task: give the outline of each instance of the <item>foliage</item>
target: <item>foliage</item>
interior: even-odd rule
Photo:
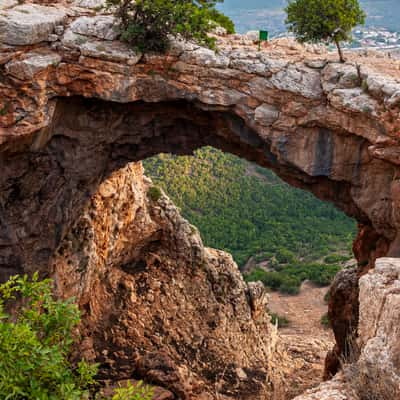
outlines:
[[[142,381],[139,381],[135,386],[128,381],[126,386],[115,389],[115,393],[111,400],[150,400],[153,398],[154,392],[153,388],[148,386],[144,385]]]
[[[193,40],[199,44],[213,48],[216,40],[207,34],[217,26],[217,22],[225,27],[230,31],[234,30],[232,21],[215,9],[216,3],[224,0],[107,0],[108,7],[115,7],[115,14],[120,20],[121,39],[140,51],[145,51],[165,52],[169,46],[169,37],[179,37],[186,40]]]
[[[287,16],[286,22],[289,30],[295,34],[299,41],[304,42],[317,42],[321,41],[334,43],[337,47],[341,62],[345,62],[340,47],[340,41],[347,41],[351,40],[351,31],[357,25],[364,24],[366,15],[360,6],[358,0],[290,0],[286,8]]]
[[[153,186],[149,188],[148,193],[147,193],[149,198],[154,201],[158,201],[161,198],[162,194],[162,193],[159,187]]]
[[[327,305],[329,302],[331,297],[331,293],[330,289],[325,293],[324,297],[324,301]]]
[[[321,321],[321,325],[325,328],[329,328],[331,325],[328,314],[326,313],[324,314],[323,314],[320,321]]]
[[[324,258],[324,262],[328,264],[331,264],[344,262],[348,260],[348,256],[345,256],[336,254],[332,254],[325,257]]]
[[[278,328],[287,327],[290,323],[290,322],[286,317],[275,313],[269,312],[269,313],[271,317],[271,323],[275,325],[276,323],[278,324]]]
[[[296,263],[287,265],[280,268],[279,271],[266,271],[260,268],[256,268],[250,273],[245,275],[246,281],[259,281],[263,282],[265,286],[273,290],[288,294],[298,294],[301,284],[305,280],[309,280],[315,284],[321,286],[328,286],[331,282],[336,274],[340,269],[340,267],[335,265],[313,264]]]
[[[258,262],[267,259],[274,265],[278,259],[283,263],[293,264],[299,260],[304,263],[312,263],[333,252],[347,252],[355,233],[355,223],[332,206],[317,199],[310,194],[285,184],[270,171],[258,167],[232,155],[224,153],[209,147],[194,152],[194,156],[177,157],[163,154],[144,161],[146,174],[152,177],[154,183],[162,188],[182,210],[183,216],[199,229],[206,245],[230,252],[239,265],[245,264],[250,257],[254,256]]]
[[[209,13],[210,11],[210,19],[216,23],[218,25],[226,29],[226,31],[229,35],[235,33],[235,26],[233,22],[230,18],[214,8],[210,8]]]
[[[52,295],[52,285],[50,280],[39,281],[36,273],[31,280],[26,276],[15,276],[0,286],[0,318],[2,322],[0,326],[0,398],[8,399],[73,400],[88,398],[88,388],[95,383],[94,379],[97,369],[97,365],[89,365],[83,359],[74,367],[68,362],[68,356],[73,342],[72,331],[79,321],[79,309],[70,301],[55,300]],[[14,303],[12,315],[6,312],[7,308]]]

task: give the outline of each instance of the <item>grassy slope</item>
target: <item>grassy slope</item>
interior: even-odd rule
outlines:
[[[204,148],[196,152],[195,157],[175,157],[168,155],[161,155],[145,161],[146,174],[152,178],[155,184],[161,186],[181,209],[184,216],[193,224],[198,227],[207,246],[223,249],[231,253],[239,265],[243,265],[254,254],[258,260],[269,258],[273,255],[281,262],[292,263],[297,261],[312,262],[332,253],[348,253],[355,230],[355,223],[329,204],[321,202],[310,194],[286,185],[270,171],[260,168],[229,154],[225,154],[212,148]]]

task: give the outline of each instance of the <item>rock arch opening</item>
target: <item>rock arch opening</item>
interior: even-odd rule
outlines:
[[[74,286],[80,280],[79,275],[89,270],[92,277],[86,277],[80,297],[82,306],[95,320],[88,319],[87,331],[94,330],[92,348],[104,349],[107,338],[98,335],[100,329],[107,333],[114,323],[124,341],[127,336],[121,332],[129,328],[129,323],[118,319],[116,313],[123,313],[132,293],[154,297],[154,289],[144,278],[142,286],[133,290],[107,269],[97,272],[109,276],[108,289],[119,294],[112,298],[113,305],[100,313],[101,302],[111,301],[106,288],[102,287],[95,303],[88,297],[100,280],[92,276],[97,270],[88,268],[88,255],[80,256],[77,270],[73,252],[82,249],[82,238],[88,239],[90,233],[85,218],[88,202],[99,187],[107,194],[108,189],[101,184],[128,163],[142,160],[158,153],[189,154],[199,147],[210,146],[234,154],[272,170],[289,184],[310,191],[323,200],[330,201],[359,222],[359,236],[355,243],[355,252],[360,264],[360,274],[371,266],[377,256],[386,254],[390,243],[395,237],[395,228],[389,223],[391,206],[380,212],[376,205],[393,201],[383,194],[376,204],[376,186],[388,188],[396,170],[391,164],[380,160],[371,160],[368,155],[369,142],[362,138],[318,126],[302,127],[286,135],[280,131],[278,136],[265,137],[227,107],[206,105],[200,102],[178,101],[148,103],[140,102],[122,104],[78,97],[58,98],[51,125],[35,134],[30,143],[21,144],[23,151],[2,152],[1,201],[0,263],[2,278],[14,273],[38,270],[46,274],[60,262],[60,255],[70,254],[56,274],[60,282],[67,282],[68,265],[73,265],[75,274]],[[264,390],[259,383],[267,374],[265,368],[255,368],[238,372],[233,365],[225,365],[225,370],[213,371],[207,369],[206,357],[213,357],[216,364],[220,353],[207,349],[198,353],[190,342],[194,337],[187,337],[184,343],[174,343],[172,351],[182,350],[179,356],[194,360],[199,357],[197,373],[209,380],[217,382],[223,374],[222,392],[226,394],[234,387],[234,398],[244,398]],[[118,262],[126,274],[144,273],[147,266],[161,266],[159,251],[165,247],[179,253],[176,235],[172,241],[156,229],[150,229],[133,253],[124,246]],[[335,316],[334,327],[337,342],[336,355],[343,350],[348,329],[357,320],[357,279],[352,279],[345,293],[340,292],[331,302],[331,313]],[[117,354],[122,351],[123,355],[117,361],[118,366],[125,365],[128,376],[131,370],[127,365],[133,359],[139,358],[136,369],[138,377],[149,376],[156,383],[164,382],[160,376],[172,361],[167,357],[124,353],[121,342],[112,349]],[[229,301],[228,290],[235,278],[228,274],[226,284],[218,289],[222,277],[208,277],[214,289],[213,295],[218,303],[224,295]],[[202,246],[195,241],[188,243],[182,259],[188,261],[187,253],[201,265],[204,261],[200,255]],[[177,396],[186,396],[191,390],[179,384],[171,384],[170,388]],[[206,254],[210,263],[225,265],[219,253]],[[113,369],[116,359],[105,355],[102,359],[105,368]],[[152,327],[161,335],[165,327],[152,315]],[[337,356],[331,356],[329,369],[336,371]],[[208,320],[208,329],[215,329],[221,321]],[[254,296],[253,313],[257,313],[260,299]],[[167,378],[181,382],[182,377],[171,376]],[[152,341],[144,330],[141,335]],[[115,186],[122,191],[123,183]],[[68,294],[68,287],[64,285],[63,290]],[[164,256],[171,261],[171,253]],[[138,173],[133,166],[132,174]],[[221,311],[215,315],[221,318]]]

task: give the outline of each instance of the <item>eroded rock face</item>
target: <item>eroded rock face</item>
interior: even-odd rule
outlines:
[[[379,74],[372,59],[355,56],[346,65],[333,62],[330,55],[314,47],[304,48],[286,39],[277,40],[258,53],[251,38],[236,35],[219,39],[219,53],[175,40],[168,55],[141,55],[115,39],[110,16],[95,16],[93,10],[75,7],[95,7],[96,1],[78,1],[68,8],[39,6],[30,4],[20,6],[7,1],[0,18],[0,75],[0,278],[4,279],[12,273],[38,270],[44,275],[48,274],[55,254],[87,209],[88,203],[99,187],[110,175],[131,161],[137,161],[160,152],[186,154],[203,145],[210,145],[239,155],[273,170],[286,181],[334,204],[359,221],[360,231],[355,245],[356,255],[360,263],[351,293],[355,293],[358,278],[373,266],[374,258],[386,255],[400,256],[400,196],[399,171],[400,87],[397,61],[385,59],[385,75]],[[357,319],[352,310],[349,315],[339,315],[338,326]],[[19,7],[25,7],[28,11],[18,20]],[[355,303],[345,309],[357,310]],[[28,17],[29,24],[18,25]]]
[[[167,389],[180,399],[281,399],[284,391],[283,375],[279,366],[285,356],[277,337],[277,328],[271,325],[267,309],[267,297],[263,285],[244,283],[238,268],[229,255],[220,251],[204,248],[197,230],[181,217],[176,207],[163,194],[159,199],[148,197],[150,182],[142,176],[142,166],[137,162],[112,174],[109,180],[102,183],[81,216],[67,234],[52,261],[52,274],[60,297],[75,296],[83,313],[82,335],[84,339],[77,351],[79,355],[100,362],[100,374],[103,378],[119,380],[133,378],[142,379]]]
[[[347,354],[342,358],[343,372],[339,374],[331,381],[325,383],[301,396],[297,397],[296,400],[361,400],[366,398],[387,400],[400,398],[400,364],[399,359],[400,327],[400,258],[378,258],[376,262],[375,268],[360,278],[359,283],[360,292],[359,297],[360,309],[358,330],[346,337],[347,347]]]

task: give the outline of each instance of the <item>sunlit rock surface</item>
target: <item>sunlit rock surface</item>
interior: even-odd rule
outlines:
[[[118,41],[112,16],[95,14],[99,1],[77,1],[72,4],[18,4],[8,0],[1,2],[0,29],[0,278],[5,280],[10,274],[38,270],[45,276],[51,271],[58,253],[83,217],[109,177],[132,161],[137,161],[160,152],[187,154],[204,145],[210,145],[234,153],[271,169],[290,184],[310,191],[323,200],[332,202],[359,222],[359,231],[354,248],[359,265],[348,291],[351,295],[345,305],[349,313],[338,313],[335,333],[339,339],[331,365],[337,365],[338,355],[343,354],[343,334],[357,318],[358,278],[372,268],[377,257],[400,255],[400,188],[399,173],[400,157],[399,134],[400,87],[399,62],[386,57],[350,55],[347,64],[336,63],[336,57],[317,46],[303,47],[287,38],[274,41],[258,52],[252,37],[236,35],[218,38],[219,53],[175,40],[167,55],[142,55]],[[75,253],[83,243],[75,243],[69,253],[75,260],[70,267],[71,286],[82,280],[81,296],[90,297],[92,280],[85,273],[83,260]],[[216,251],[203,251],[209,267],[232,262]],[[123,247],[132,258],[137,245],[129,235]],[[121,273],[123,256],[114,260],[111,275]],[[111,283],[104,300],[114,299],[120,289]],[[143,233],[153,230],[152,220],[143,221]],[[116,224],[103,238],[105,249],[115,229]],[[180,253],[177,245],[174,256],[164,250],[171,263]],[[332,311],[341,300],[333,298],[331,304]],[[67,294],[68,280],[60,278],[64,285]],[[250,354],[240,360],[250,363]],[[240,370],[235,377],[246,379]],[[242,292],[245,284],[236,281]],[[190,373],[183,368],[180,377]],[[115,309],[126,310],[123,304]]]
[[[271,324],[267,308],[268,299],[263,285],[252,283],[247,286],[231,256],[221,251],[204,248],[198,230],[181,217],[178,210],[164,194],[159,199],[149,196],[150,181],[143,177],[141,163],[135,163],[113,173],[109,180],[102,183],[81,216],[65,237],[52,261],[51,275],[55,280],[60,297],[75,297],[83,313],[81,332],[83,339],[76,351],[78,355],[100,363],[100,378],[117,380],[133,378],[142,379],[167,389],[180,399],[264,399],[283,398],[285,384],[280,366],[290,362],[278,340],[277,328]]]

